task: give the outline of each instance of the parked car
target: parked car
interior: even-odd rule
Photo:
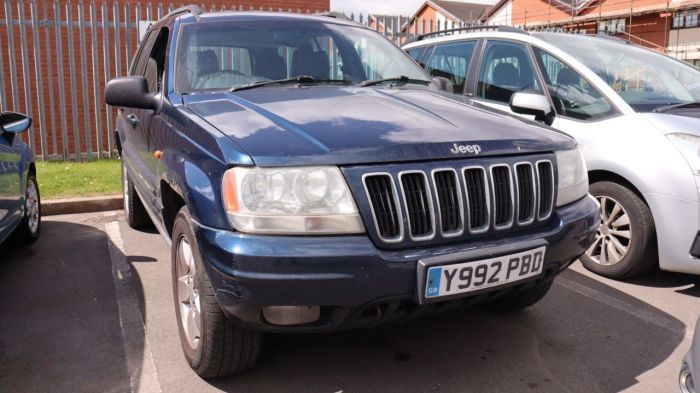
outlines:
[[[480,301],[496,309],[513,310],[533,305],[547,293],[554,277],[588,248],[598,225],[598,205],[589,194],[584,162],[573,138],[535,123],[476,109],[440,96],[427,74],[396,46],[373,30],[334,17],[263,13],[202,13],[197,7],[188,7],[170,14],[149,28],[132,63],[130,75],[109,81],[105,93],[106,102],[118,108],[117,138],[122,159],[126,218],[131,227],[139,227],[151,220],[172,248],[173,294],[183,352],[191,367],[202,377],[219,377],[251,368],[260,350],[261,333],[322,332],[393,322],[451,307]]]
[[[681,369],[679,373],[679,386],[682,393],[695,393],[696,391],[694,385],[694,376],[698,376],[700,372],[700,318],[695,327],[692,344],[681,365]]]
[[[608,277],[621,278],[642,273],[657,264],[663,270],[700,274],[699,200],[700,176],[700,71],[686,63],[615,38],[556,33],[529,33],[518,29],[499,26],[467,29],[452,35],[433,34],[403,47],[432,74],[449,82],[448,88],[460,100],[530,117],[546,123],[575,137],[582,149],[589,170],[590,191],[601,203],[601,223],[594,243],[580,259],[587,269]]]
[[[20,243],[32,243],[39,237],[41,224],[41,210],[39,188],[36,179],[36,170],[33,151],[22,140],[19,135],[31,126],[32,118],[19,113],[9,112],[1,112],[0,117],[0,244],[10,238]]]

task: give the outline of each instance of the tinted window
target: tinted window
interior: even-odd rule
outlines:
[[[437,46],[427,66],[427,70],[431,76],[436,76],[448,79],[453,83],[453,92],[457,94],[463,94],[465,86],[467,71],[476,45],[476,41],[461,42],[446,44]]]
[[[153,45],[153,49],[150,51],[150,55],[147,60],[143,74],[148,83],[149,92],[153,93],[159,91],[162,84],[163,72],[164,73],[166,52],[168,37],[168,29],[163,27],[157,35],[157,38]]]
[[[527,47],[521,44],[499,41],[488,41],[480,69],[477,96],[483,98],[508,104],[513,93],[525,90],[541,91]]]
[[[425,67],[425,65],[422,61],[428,47],[417,47],[419,48],[415,48],[408,50],[407,51],[407,55],[408,54],[422,66],[420,67]]]
[[[130,71],[130,75],[142,75],[146,64],[146,61],[151,50],[153,43],[158,36],[157,31],[149,31],[141,42],[138,49],[136,56],[132,62]]]
[[[557,113],[561,115],[583,120],[589,120],[604,117],[614,112],[612,105],[586,80],[571,68],[552,55],[538,48],[533,48],[538,63]]]

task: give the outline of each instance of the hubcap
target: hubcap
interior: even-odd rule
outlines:
[[[600,204],[600,211],[601,221],[593,243],[586,252],[587,256],[600,265],[611,266],[620,262],[626,255],[629,249],[631,242],[632,229],[630,225],[629,216],[621,204],[614,199],[608,196],[595,196]]]
[[[197,349],[200,341],[201,323],[201,309],[199,293],[195,283],[196,266],[190,245],[184,237],[181,237],[177,245],[177,259],[176,263],[177,275],[177,291],[180,314],[180,322],[182,326],[189,345],[193,349]]]
[[[124,162],[122,162],[122,168],[123,190],[123,200],[125,213],[128,215],[129,203],[128,186],[128,182],[127,171],[126,166]]]
[[[36,233],[38,229],[40,220],[40,211],[38,193],[36,185],[34,181],[30,180],[27,186],[25,206],[29,229],[32,234]]]

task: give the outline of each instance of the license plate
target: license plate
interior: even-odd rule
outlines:
[[[432,299],[496,287],[538,275],[542,272],[546,246],[513,254],[475,261],[437,266],[428,267],[424,296],[428,299]]]

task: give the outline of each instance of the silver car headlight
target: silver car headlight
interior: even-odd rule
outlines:
[[[700,137],[691,134],[681,133],[673,133],[667,135],[668,138],[682,154],[695,175],[700,175]]]
[[[558,175],[558,195],[556,205],[557,207],[569,204],[582,198],[588,193],[588,181],[587,168],[580,149],[576,148],[571,150],[559,151],[555,153],[557,161]]]
[[[241,232],[263,234],[321,235],[326,234],[356,234],[365,232],[364,226],[353,198],[339,168],[331,166],[309,167],[264,168],[256,167],[238,167],[227,170],[224,174],[222,184],[224,205],[230,222],[234,228]]]

